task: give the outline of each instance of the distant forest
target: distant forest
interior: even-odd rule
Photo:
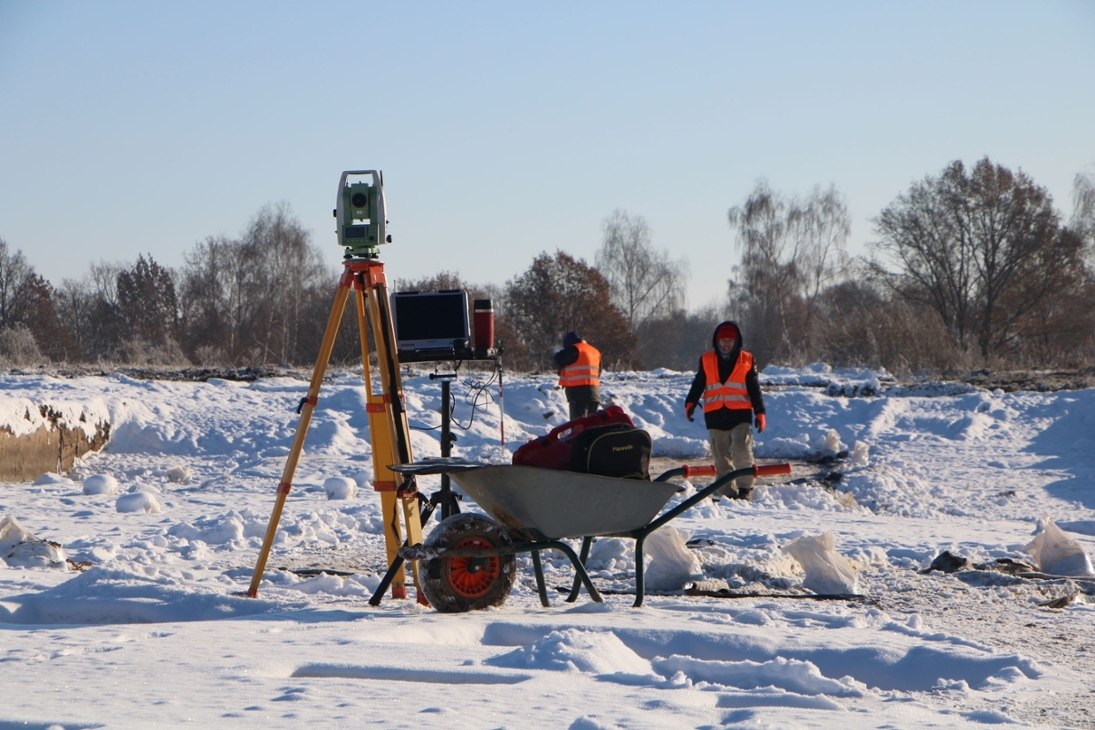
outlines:
[[[464,288],[471,298],[492,298],[505,367],[520,371],[547,369],[566,332],[574,330],[602,351],[608,369],[693,369],[721,319],[736,320],[761,367],[771,363],[795,366],[821,361],[840,366],[881,367],[900,374],[984,368],[1086,368],[1095,364],[1095,177],[1081,173],[1074,179],[1072,216],[1066,222],[1046,190],[1021,171],[1014,172],[985,158],[969,168],[959,160],[911,185],[873,219],[875,239],[864,257],[851,258],[845,249],[851,222],[845,199],[835,187],[816,187],[805,197],[787,197],[761,180],[745,200],[727,210],[728,228],[741,259],[737,266],[713,258],[697,265],[726,267],[727,291],[723,305],[690,311],[684,307],[690,263],[657,246],[643,216],[617,210],[603,222],[603,243],[591,263],[560,250],[535,256],[528,269],[502,284],[464,282],[459,273],[443,271],[419,280],[394,279],[391,291]],[[177,270],[160,265],[150,254],[128,263],[98,263],[82,279],[53,284],[36,273],[16,244],[0,238],[0,367],[25,369],[52,363],[188,367],[309,366],[315,361],[339,279],[286,204],[262,207],[239,238],[210,237],[195,244]],[[335,363],[361,361],[356,318],[347,314],[332,358]]]

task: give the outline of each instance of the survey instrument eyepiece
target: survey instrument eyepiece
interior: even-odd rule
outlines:
[[[379,255],[379,245],[392,242],[387,232],[386,207],[384,203],[382,174],[377,170],[362,171],[344,171],[341,176],[334,214],[337,221],[338,244],[345,247],[345,259],[376,259]]]

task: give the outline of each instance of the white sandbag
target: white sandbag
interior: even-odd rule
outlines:
[[[1082,577],[1095,575],[1095,571],[1089,558],[1077,540],[1070,537],[1048,515],[1044,520],[1044,527],[1024,549],[1034,557],[1040,572],[1054,575]]]
[[[643,552],[649,561],[644,572],[645,587],[649,590],[671,591],[683,588],[686,583],[702,578],[700,561],[686,545],[687,535],[674,527],[664,526],[655,531],[646,538]]]
[[[83,480],[83,493],[86,495],[103,495],[112,496],[118,493],[119,485],[115,477],[108,474],[92,474]]]
[[[801,537],[782,547],[783,551],[789,554],[799,562],[806,574],[803,583],[804,587],[820,595],[854,594],[858,592],[858,579],[854,569],[848,560],[835,551],[834,538],[831,529],[822,534],[814,536],[809,535]]]
[[[34,535],[22,527],[15,517],[9,515],[0,520],[0,554],[6,554],[18,543],[34,539]]]
[[[186,483],[191,477],[192,472],[189,466],[177,466],[170,469],[166,472],[167,481],[174,483]]]
[[[154,494],[143,491],[134,491],[129,493],[119,496],[116,502],[116,510],[120,513],[133,513],[140,512],[156,514],[161,513],[161,508],[159,503]]]
[[[353,499],[357,492],[358,486],[354,479],[341,476],[336,476],[325,479],[324,488],[328,500],[344,500]]]

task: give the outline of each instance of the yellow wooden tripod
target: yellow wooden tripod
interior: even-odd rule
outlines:
[[[374,488],[381,496],[388,564],[394,562],[404,541],[400,524],[400,512],[409,544],[422,543],[422,527],[415,481],[392,471],[388,465],[412,463],[408,425],[398,364],[394,345],[395,339],[383,263],[375,260],[353,258],[346,261],[307,395],[301,402],[300,417],[295,437],[277,491],[276,501],[247,595],[256,597],[285,501],[291,489],[292,481],[324,376],[351,291],[356,292],[356,299],[374,471]],[[370,328],[380,373],[380,392],[374,392],[369,362],[369,332]],[[405,574],[401,567],[391,584],[392,598],[406,598]],[[415,585],[419,585],[418,562],[411,562]],[[418,603],[428,604],[421,591],[415,590]]]

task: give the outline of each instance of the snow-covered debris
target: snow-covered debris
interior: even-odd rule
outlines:
[[[9,515],[0,520],[0,561],[13,568],[43,568],[68,570],[67,557],[62,546],[54,542],[39,539],[26,529],[12,516]]]

